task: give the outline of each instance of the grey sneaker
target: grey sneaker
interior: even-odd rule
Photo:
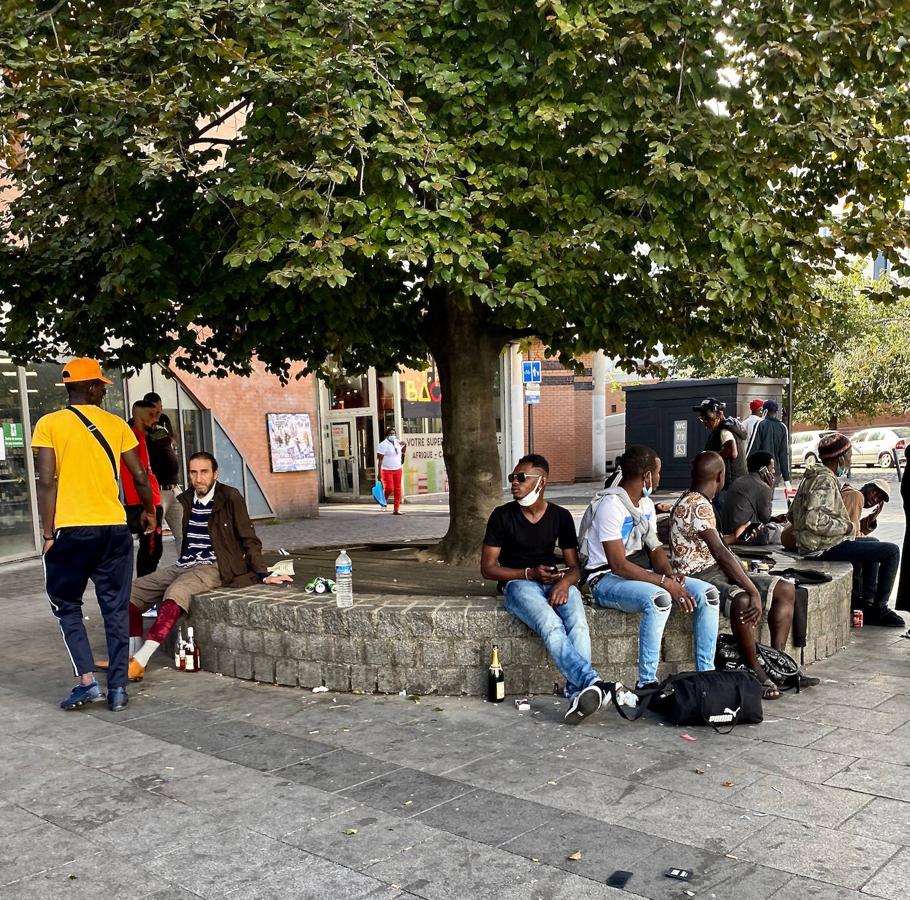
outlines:
[[[576,695],[564,717],[564,721],[568,724],[577,725],[592,714],[598,711],[603,703],[603,692],[597,684],[591,684]]]

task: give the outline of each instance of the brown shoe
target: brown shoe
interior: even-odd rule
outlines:
[[[145,667],[136,661],[132,656],[129,660],[128,673],[128,679],[132,682],[138,682],[143,680],[145,669]]]
[[[106,660],[94,660],[94,666],[95,670],[107,670],[109,667],[109,662]]]

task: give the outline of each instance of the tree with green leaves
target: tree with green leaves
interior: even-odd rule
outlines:
[[[902,414],[910,408],[910,301],[893,299],[887,279],[871,283],[857,270],[848,275],[819,282],[815,290],[816,303],[826,311],[821,318],[809,320],[798,331],[784,335],[765,329],[760,321],[750,343],[735,347],[706,347],[702,352],[675,359],[672,365],[674,375],[686,378],[753,377],[788,377],[792,363],[794,390],[793,418],[835,429],[845,418],[871,418],[884,413]],[[763,352],[756,352],[755,345],[764,347]]]
[[[626,362],[649,359],[658,343],[667,353],[694,353],[710,342],[741,342],[760,318],[786,333],[821,314],[809,285],[847,265],[844,256],[902,244],[908,221],[901,204],[907,185],[907,4],[875,0],[705,3],[701,0],[535,0],[312,0],[7,0],[0,12],[0,131],[19,136],[6,155],[17,197],[2,213],[8,240],[0,257],[3,348],[21,360],[60,351],[101,354],[126,366],[179,354],[176,364],[218,374],[247,371],[254,355],[278,375],[299,359],[313,372],[418,364],[431,353],[441,378],[444,455],[451,487],[451,523],[439,550],[445,559],[475,559],[486,515],[501,495],[492,399],[495,365],[506,343],[533,334],[563,360],[598,347]]]

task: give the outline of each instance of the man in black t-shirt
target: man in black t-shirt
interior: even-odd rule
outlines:
[[[168,417],[162,410],[162,398],[157,392],[150,392],[145,395],[144,400],[153,404],[158,417],[146,436],[151,468],[157,479],[161,490],[161,503],[164,518],[179,546],[182,534],[183,512],[177,497],[182,491],[179,474],[179,461],[176,449],[176,440],[173,428]]]
[[[608,689],[591,665],[591,643],[581,595],[576,586],[580,578],[577,534],[572,516],[567,510],[544,500],[544,489],[549,472],[547,460],[538,454],[529,454],[521,459],[508,477],[514,501],[496,508],[489,518],[482,549],[481,572],[484,578],[496,580],[503,595],[505,609],[523,622],[541,637],[552,660],[566,680],[566,696],[572,700],[564,720],[576,725],[610,700]],[[562,550],[562,568],[554,552],[557,542]]]

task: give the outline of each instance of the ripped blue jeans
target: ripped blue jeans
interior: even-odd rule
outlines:
[[[669,593],[658,585],[626,579],[609,572],[599,578],[592,591],[594,602],[599,606],[641,615],[639,638],[639,684],[656,681],[662,637],[672,606],[672,599]],[[709,583],[686,577],[684,586],[697,603],[693,624],[696,670],[701,671],[713,671],[719,616],[719,591]]]

